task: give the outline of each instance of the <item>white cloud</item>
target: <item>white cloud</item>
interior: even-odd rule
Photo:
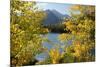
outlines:
[[[48,5],[48,3],[36,3],[40,6],[44,6]]]
[[[49,3],[45,3],[37,2],[37,6],[42,9],[43,8],[47,6],[48,4]]]

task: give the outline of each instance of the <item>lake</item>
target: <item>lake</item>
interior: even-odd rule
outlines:
[[[62,44],[59,39],[58,38],[58,37],[60,33],[49,33],[45,35],[43,35],[43,37],[47,37],[50,41],[50,44],[49,42],[45,42],[41,43],[44,45],[42,46],[48,49],[48,51],[53,48],[58,47],[59,47],[59,51],[62,52],[63,52],[63,47],[70,45],[72,42],[70,39],[66,44],[66,46],[63,42]],[[38,55],[36,55],[36,59],[39,61],[43,61],[44,60],[48,57],[48,53],[46,52],[44,52]]]

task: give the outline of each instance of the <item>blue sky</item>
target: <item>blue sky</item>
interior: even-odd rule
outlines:
[[[49,9],[52,10],[56,10],[61,13],[63,14],[67,14],[70,15],[70,11],[69,11],[71,6],[73,5],[69,4],[59,3],[47,3],[41,2],[37,2],[37,7],[38,5],[39,9],[45,10]]]

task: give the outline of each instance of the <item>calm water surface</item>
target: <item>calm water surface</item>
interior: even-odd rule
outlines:
[[[62,48],[65,46],[67,46],[71,44],[71,40],[68,41],[66,45],[65,44],[60,42],[58,38],[59,34],[60,33],[49,33],[45,35],[43,35],[44,37],[47,36],[47,37],[50,41],[50,42],[54,43],[52,44],[48,42],[44,42],[42,43],[44,47],[48,49],[49,50],[53,48],[55,48],[55,46],[57,46],[61,49],[58,50],[61,52],[64,50]],[[40,61],[41,61],[45,60],[48,56],[48,53],[46,52],[44,52],[38,55],[36,55],[36,59]]]

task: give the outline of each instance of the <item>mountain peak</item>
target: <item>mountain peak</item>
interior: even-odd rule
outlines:
[[[47,17],[45,19],[43,23],[44,25],[48,25],[48,24],[56,24],[59,23],[64,20],[63,19],[65,17],[65,15],[62,14],[56,10],[49,10],[49,9],[48,10],[45,10],[46,13],[47,14]],[[67,15],[66,16],[67,16]]]

